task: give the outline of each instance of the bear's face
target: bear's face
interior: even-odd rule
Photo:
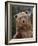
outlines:
[[[28,12],[22,12],[18,13],[15,17],[16,19],[16,23],[25,25],[26,24],[30,21],[30,16],[29,18],[30,14],[29,16]]]
[[[16,17],[16,28],[24,29],[27,30],[27,29],[30,30],[31,28],[31,24],[30,15],[28,11],[26,12],[21,12],[17,14],[16,13],[15,19]]]

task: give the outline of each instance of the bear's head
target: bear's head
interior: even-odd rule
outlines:
[[[26,30],[29,29],[27,30],[31,29],[32,24],[31,23],[31,17],[30,19],[31,13],[28,12],[30,11],[25,11],[27,12],[21,12],[15,15],[16,21],[16,26],[17,28],[26,29]]]

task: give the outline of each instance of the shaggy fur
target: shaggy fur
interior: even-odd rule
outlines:
[[[16,14],[15,18],[16,16],[16,34],[12,37],[15,38],[29,38],[33,37],[33,34],[31,21],[30,16],[31,14],[28,12],[21,12],[17,14]]]

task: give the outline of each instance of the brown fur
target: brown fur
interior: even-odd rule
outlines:
[[[22,12],[17,14],[16,23],[16,35],[15,33],[14,38],[29,38],[33,37],[33,32],[32,34],[33,30],[32,32],[32,26],[30,18],[30,14],[26,14],[25,12]],[[23,23],[23,21],[24,21],[24,22]]]

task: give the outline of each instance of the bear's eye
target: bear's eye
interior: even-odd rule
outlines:
[[[17,16],[14,17],[17,18]]]

